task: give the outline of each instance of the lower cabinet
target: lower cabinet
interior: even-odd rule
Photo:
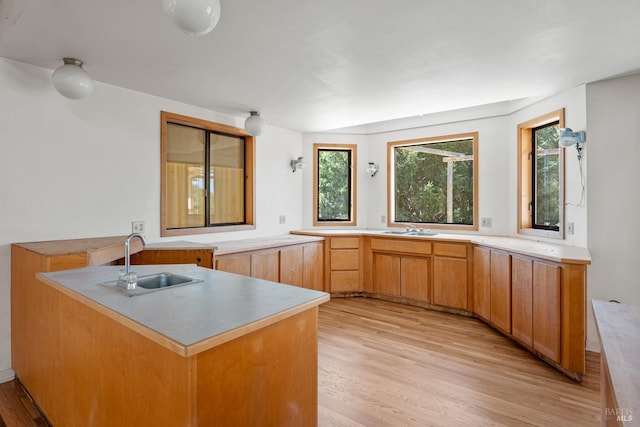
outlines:
[[[309,243],[284,246],[267,249],[229,254],[217,255],[215,263],[217,271],[218,270],[276,282],[318,290],[323,290],[324,277],[323,260],[323,242],[313,242]]]
[[[433,261],[433,304],[458,309],[467,310],[468,288],[467,259],[434,256]]]
[[[374,253],[373,258],[373,279],[374,283],[373,290],[376,293],[402,297],[425,302],[429,302],[428,282],[429,278],[429,259],[425,257],[419,257],[403,256],[390,254]]]
[[[561,311],[560,266],[534,261],[533,266],[533,347],[535,350],[557,362],[561,362]]]
[[[477,315],[490,322],[491,316],[491,270],[490,257],[491,253],[490,249],[476,246],[473,250],[474,255],[473,270],[474,268],[473,291],[473,297],[474,305],[473,310]]]
[[[327,260],[327,264],[328,286],[329,292],[358,292],[362,291],[362,255],[361,251],[362,237],[358,236],[346,236],[342,237],[331,237],[326,241],[325,252]]]
[[[511,333],[511,255],[500,251],[491,250],[490,259],[490,305],[491,309],[490,320],[496,327],[508,333]]]

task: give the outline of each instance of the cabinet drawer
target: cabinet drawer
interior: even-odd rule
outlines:
[[[332,271],[330,277],[330,292],[346,292],[351,291],[355,292],[360,290],[360,275],[359,271]]]
[[[373,238],[371,241],[371,249],[374,250],[386,252],[397,252],[426,255],[431,254],[431,248],[432,250],[431,242],[406,239],[379,239]]]
[[[452,257],[463,258],[467,258],[467,247],[465,244],[447,243],[434,243],[434,247],[433,249],[435,255]]]
[[[360,270],[360,251],[356,249],[340,249],[338,250],[330,250],[330,270]]]
[[[360,237],[339,237],[341,238],[332,237],[330,243],[331,249],[356,249],[360,248]]]

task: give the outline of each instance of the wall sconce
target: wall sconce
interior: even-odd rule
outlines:
[[[162,5],[165,12],[173,23],[183,31],[191,35],[197,36],[204,35],[212,31],[219,21],[221,12],[220,0],[201,0],[197,1],[189,0],[163,0]]]
[[[582,153],[583,145],[586,140],[586,132],[584,131],[573,132],[571,128],[560,128],[559,131],[559,145],[562,147],[567,148],[575,144],[578,154],[579,161],[582,157]]]
[[[259,136],[264,132],[265,128],[265,120],[261,117],[259,112],[255,111],[251,111],[249,117],[245,120],[245,124],[244,126],[246,131],[252,136]]]
[[[296,159],[291,160],[290,165],[292,169],[292,172],[295,173],[297,169],[298,170],[303,169],[305,166],[305,164],[303,160],[303,157],[299,157]]]
[[[72,58],[63,58],[64,64],[56,69],[52,75],[52,83],[58,92],[64,96],[71,99],[80,99],[85,98],[91,94],[94,86],[91,78],[87,72],[82,68],[82,61]]]
[[[366,172],[370,174],[372,177],[375,176],[379,169],[379,166],[373,162],[368,162],[368,167],[366,168]]]

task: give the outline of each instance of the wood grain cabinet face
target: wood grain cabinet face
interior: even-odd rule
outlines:
[[[490,261],[491,267],[490,280],[491,286],[491,312],[490,321],[498,328],[510,334],[511,329],[511,256],[507,253],[491,250]]]
[[[533,348],[533,260],[513,255],[512,258],[512,336],[528,346]]]
[[[361,237],[331,237],[329,242],[328,259],[329,282],[330,292],[357,292],[362,290],[361,269],[362,260],[361,251]]]
[[[489,249],[480,247],[474,247],[474,262],[473,266],[474,270],[474,291],[473,295],[474,305],[474,312],[485,320],[490,321],[491,315],[491,285],[490,281],[491,268],[490,257],[491,253]]]
[[[444,257],[436,256],[433,260],[433,302],[434,304],[457,309],[467,310],[468,306],[468,286],[467,259]]]
[[[429,259],[418,257],[402,257],[400,260],[400,282],[401,296],[419,301],[430,303],[429,292]]]
[[[234,254],[232,255],[228,255],[218,256],[216,259],[216,270],[247,276],[251,276],[251,254]]]
[[[285,284],[301,287],[303,286],[303,271],[304,261],[303,246],[292,246],[290,247],[285,247],[280,250],[279,269],[279,282]]]
[[[537,351],[555,361],[560,363],[560,337],[561,339],[560,314],[561,309],[560,300],[560,266],[534,261],[533,264],[533,348]]]
[[[374,253],[373,258],[373,265],[374,271],[373,275],[374,281],[374,291],[378,293],[396,296],[400,296],[400,261],[401,257],[397,255]]]
[[[323,242],[317,242],[304,245],[303,248],[303,286],[304,288],[322,291],[324,290],[324,277],[323,254]]]

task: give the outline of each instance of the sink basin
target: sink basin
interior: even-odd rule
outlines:
[[[438,234],[428,231],[416,231],[396,230],[387,230],[389,231],[384,231],[385,234],[402,235],[415,236],[434,236]]]
[[[138,277],[136,289],[126,289],[118,285],[118,280],[99,284],[103,286],[109,287],[127,296],[132,296],[141,295],[159,290],[182,286],[204,281],[202,279],[198,279],[183,275],[166,272]]]
[[[169,273],[160,273],[154,275],[144,276],[137,279],[137,286],[146,289],[156,289],[179,285],[184,285],[198,280],[190,277]]]
[[[388,231],[384,231],[385,234],[405,235],[409,234],[410,232],[403,230],[399,231],[401,230],[395,231],[397,230],[390,230]]]

